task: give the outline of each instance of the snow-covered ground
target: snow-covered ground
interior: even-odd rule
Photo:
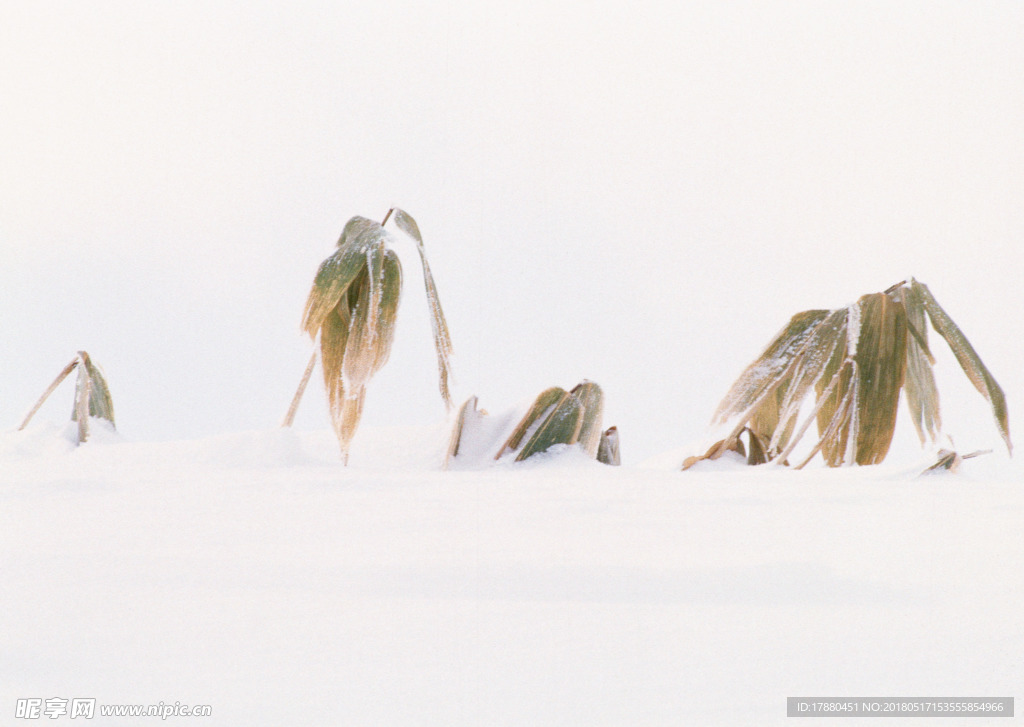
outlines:
[[[95,425],[93,440],[76,449],[67,430],[43,422],[25,431],[0,433],[0,708],[5,724],[77,724],[69,718],[10,721],[19,698],[95,698],[99,704],[211,704],[212,717],[194,721],[219,725],[761,725],[786,723],[786,696],[1020,696],[1024,677],[1024,490],[1020,466],[999,453],[968,461],[960,473],[914,477],[922,463],[797,472],[710,462],[686,474],[666,468],[604,467],[570,449],[517,465],[440,470],[445,428],[361,430],[348,468],[342,467],[330,431],[262,430],[188,441],[133,442]],[[86,724],[155,724],[156,718],[99,718]],[[977,725],[1019,723],[1018,719],[970,720]]]

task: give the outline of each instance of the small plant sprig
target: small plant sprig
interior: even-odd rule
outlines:
[[[615,426],[602,432],[603,392],[595,382],[584,381],[569,391],[553,386],[539,395],[494,456],[495,461],[512,452],[516,453],[515,461],[519,462],[541,453],[558,444],[579,445],[588,456],[609,465],[620,465],[618,432]],[[459,454],[467,421],[478,419],[477,396],[472,396],[460,407],[449,443],[446,466]],[[477,417],[469,417],[476,412]]]
[[[75,398],[71,417],[78,425],[78,433],[77,440],[79,444],[87,441],[89,434],[89,417],[103,418],[114,427],[114,414],[112,401],[106,381],[98,367],[93,363],[87,352],[79,351],[69,364],[62,370],[28,413],[19,427],[19,431],[25,429],[33,417],[47,399],[66,378],[77,368],[78,372]]]

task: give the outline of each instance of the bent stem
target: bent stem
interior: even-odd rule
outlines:
[[[42,395],[27,415],[22,423],[18,428],[18,432],[24,429],[46,400],[53,392],[75,368],[80,362],[79,356],[76,356],[61,372]]]
[[[315,367],[316,357],[315,349],[306,368],[290,406],[282,422],[281,427],[284,428],[291,427],[298,407]]]

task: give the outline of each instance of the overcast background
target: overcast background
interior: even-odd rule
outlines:
[[[793,313],[809,308],[836,307],[913,275],[926,283],[965,331],[1006,391],[1015,432],[1024,384],[1020,285],[1024,268],[1024,5],[1018,2],[491,2],[221,3],[8,3],[0,36],[0,428],[12,429],[76,349],[87,349],[108,375],[121,432],[130,439],[170,439],[277,426],[312,350],[297,328],[312,277],[351,215],[381,218],[392,204],[418,219],[453,335],[458,398],[477,392],[485,409],[505,409],[549,386],[596,380],[607,395],[606,422],[619,424],[627,463],[699,438],[729,384]],[[426,424],[443,418],[417,260],[406,256],[404,301],[392,362],[370,385],[365,422],[375,424]],[[947,355],[940,360],[949,429],[966,448],[1001,445],[982,403]],[[296,426],[328,426],[321,384],[308,392]],[[65,388],[40,416],[59,421],[70,414],[71,392]],[[951,419],[962,396],[966,418]]]

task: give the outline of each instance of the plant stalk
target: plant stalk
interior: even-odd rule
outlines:
[[[291,427],[298,407],[312,374],[315,364],[317,355],[315,350],[314,350],[286,415],[282,422],[281,427],[285,428]]]
[[[76,356],[61,372],[42,395],[27,415],[18,429],[20,431],[24,429],[46,400],[53,392],[74,369],[79,364],[79,358]]]

